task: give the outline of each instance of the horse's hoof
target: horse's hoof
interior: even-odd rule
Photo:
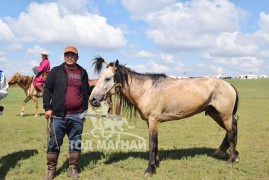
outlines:
[[[240,160],[239,153],[237,150],[235,153],[235,161],[237,164]]]
[[[237,164],[240,160],[240,158],[238,156],[235,161]]]
[[[231,164],[239,162],[239,158],[238,160],[239,157],[237,157],[233,159],[229,158],[226,162],[227,164]]]
[[[153,173],[151,172],[145,172],[144,176],[147,177],[152,177],[153,175]]]
[[[19,115],[22,117],[25,115],[22,113]]]

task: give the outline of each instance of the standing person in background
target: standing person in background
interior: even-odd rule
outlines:
[[[9,87],[5,76],[2,70],[0,70],[0,100],[4,98],[8,95],[8,87]],[[0,117],[3,113],[4,107],[0,105]]]
[[[44,88],[43,99],[43,106],[45,110],[45,117],[51,119],[50,126],[50,138],[47,151],[47,158],[48,172],[45,179],[53,179],[55,175],[57,163],[61,145],[62,145],[64,136],[67,135],[69,140],[69,176],[72,178],[79,178],[79,175],[77,171],[77,167],[81,150],[81,135],[83,130],[83,126],[85,118],[84,111],[87,111],[88,107],[88,99],[91,91],[88,82],[88,75],[85,69],[78,65],[77,61],[79,57],[77,49],[72,46],[67,46],[64,51],[64,63],[59,66],[52,68],[46,80]]]
[[[33,84],[37,92],[37,96],[38,95],[42,96],[44,88],[43,87],[44,84],[47,76],[50,71],[50,62],[48,58],[48,53],[44,51],[44,52],[41,53],[42,60],[39,66],[34,67],[33,70],[33,71],[36,76],[34,79]]]

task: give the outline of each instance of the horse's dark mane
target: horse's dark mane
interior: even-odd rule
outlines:
[[[168,77],[164,74],[160,73],[139,73],[133,70],[132,70],[124,65],[120,65],[120,63],[117,67],[116,73],[115,76],[115,82],[120,83],[124,85],[124,83],[128,83],[126,84],[129,85],[128,78],[128,74],[130,74],[131,78],[134,77],[135,77],[141,80],[142,81],[144,79],[150,79],[152,80],[152,84],[155,85],[161,80],[166,78]],[[115,62],[113,63],[109,63],[113,66],[115,63]]]

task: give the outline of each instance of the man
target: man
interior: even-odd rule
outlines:
[[[45,51],[41,53],[42,60],[39,66],[33,68],[34,74],[37,76],[34,79],[33,83],[35,88],[37,91],[37,95],[38,95],[42,96],[43,92],[43,86],[47,76],[50,71],[50,62],[48,58],[49,54]]]
[[[7,82],[6,79],[6,78],[2,70],[0,70],[0,100],[4,98],[8,95],[8,87],[9,87]],[[4,107],[0,105],[0,117],[3,113]]]
[[[64,63],[52,69],[47,77],[44,87],[43,100],[43,106],[45,110],[45,117],[51,119],[50,127],[51,129],[47,152],[47,158],[48,172],[45,179],[53,179],[55,174],[58,158],[65,134],[67,134],[69,141],[69,176],[72,178],[79,178],[79,175],[77,171],[77,167],[81,149],[81,137],[85,116],[83,116],[83,112],[88,110],[88,100],[90,93],[90,88],[88,84],[88,75],[85,69],[78,65],[77,61],[79,57],[77,49],[72,46],[67,46],[64,51]]]

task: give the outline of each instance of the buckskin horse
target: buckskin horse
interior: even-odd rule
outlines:
[[[155,173],[156,169],[159,165],[160,161],[158,153],[158,130],[160,123],[175,120],[186,118],[194,115],[203,112],[217,122],[220,126],[226,130],[226,134],[220,146],[216,151],[214,155],[223,157],[230,147],[230,154],[227,163],[239,162],[239,154],[236,149],[237,141],[237,118],[236,114],[238,106],[238,94],[235,88],[230,84],[223,80],[215,78],[202,78],[176,79],[168,77],[164,74],[156,74],[148,73],[144,74],[138,73],[125,66],[119,64],[119,61],[108,63],[101,56],[93,58],[93,63],[96,72],[100,72],[102,68],[102,63],[107,64],[107,68],[103,70],[96,85],[91,94],[89,99],[92,106],[96,107],[100,106],[100,102],[105,98],[111,95],[118,93],[121,98],[128,102],[122,104],[128,106],[127,108],[138,111],[142,119],[146,121],[149,129],[149,163],[144,175],[151,176]]]
[[[22,103],[20,116],[24,116],[24,112],[26,103],[30,101],[32,99],[35,105],[36,112],[35,117],[39,116],[39,112],[38,99],[42,97],[42,95],[38,95],[33,85],[33,80],[34,76],[30,77],[32,76],[21,75],[21,74],[17,72],[9,78],[8,82],[9,86],[17,85],[23,89],[26,95],[26,97]],[[108,113],[113,114],[119,115],[120,113],[121,108],[120,101],[116,101],[115,110],[115,112],[114,112],[112,100],[109,96],[107,99],[107,101],[109,105],[109,109]],[[89,79],[88,83],[89,83],[90,86],[95,86],[97,82],[98,79]]]

